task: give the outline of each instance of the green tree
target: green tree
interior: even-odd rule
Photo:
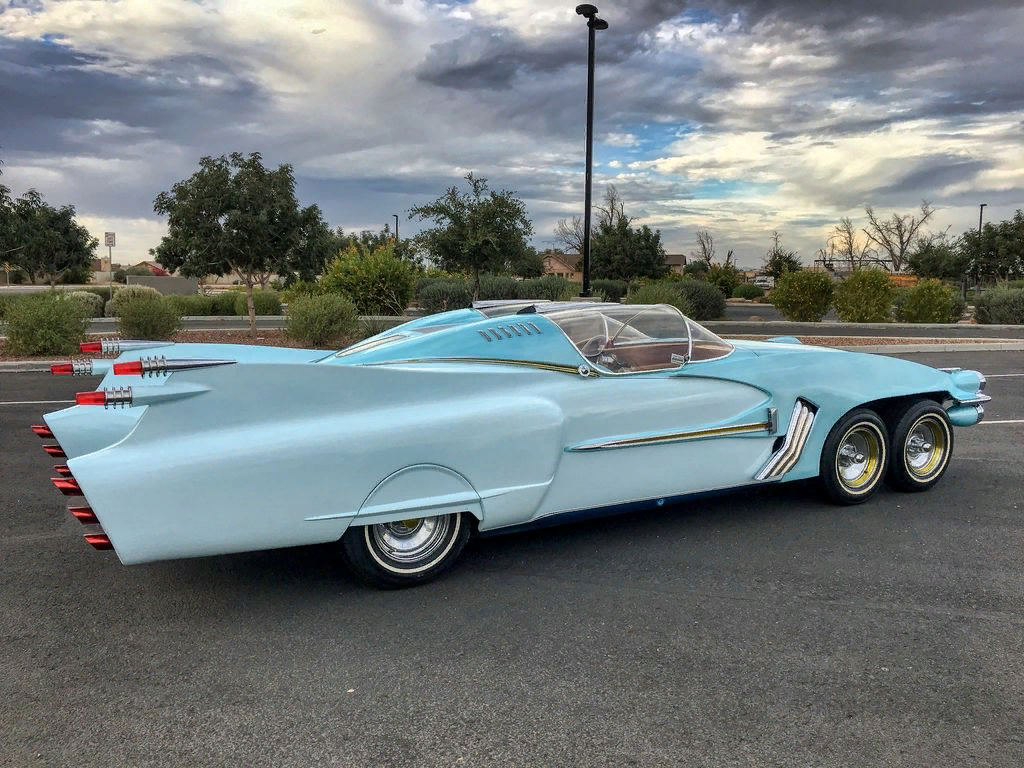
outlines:
[[[787,249],[781,246],[781,232],[775,231],[772,236],[773,240],[773,245],[765,254],[762,270],[763,273],[772,277],[777,281],[786,273],[800,271],[803,266],[796,252]]]
[[[300,210],[295,193],[295,183],[292,166],[284,164],[273,170],[265,169],[259,152],[244,156],[238,152],[217,158],[203,157],[196,172],[190,177],[173,185],[169,192],[161,192],[154,201],[154,211],[168,217],[169,232],[153,252],[160,264],[188,276],[200,277],[236,272],[246,287],[250,327],[255,332],[255,311],[252,296],[255,285],[265,286],[272,275],[293,273],[308,274],[315,270],[319,258],[326,255],[320,211],[315,205]]]
[[[962,235],[958,244],[958,251],[969,274],[977,282],[1016,279],[1024,276],[1024,211],[1018,209],[1013,218],[996,223],[990,223],[985,225],[980,236],[977,230],[968,230]]]
[[[469,191],[462,191],[456,186],[449,187],[443,195],[431,202],[411,209],[410,218],[432,221],[435,226],[421,233],[416,239],[429,253],[439,268],[452,271],[467,271],[473,274],[473,296],[478,297],[481,271],[505,272],[525,258],[533,228],[524,203],[512,190],[490,191],[486,179],[476,177],[471,173],[464,177],[469,186]]]
[[[0,205],[5,211],[0,217],[0,241],[7,243],[1,248],[9,254],[3,258],[22,270],[34,284],[37,279],[47,278],[52,286],[66,274],[88,277],[98,242],[85,227],[76,222],[74,206],[67,205],[57,208],[45,202],[41,194],[33,188],[16,200],[10,200],[5,190],[0,196]]]
[[[591,254],[591,276],[596,279],[616,279],[628,282],[643,277],[657,279],[665,276],[670,269],[665,263],[665,251],[662,245],[660,231],[653,231],[646,225],[636,228],[632,227],[630,217],[618,216],[615,222],[601,221],[593,239]]]
[[[919,239],[914,250],[907,257],[907,269],[913,274],[922,278],[957,280],[963,279],[969,269],[970,263],[965,249],[961,248],[943,234],[936,237]]]

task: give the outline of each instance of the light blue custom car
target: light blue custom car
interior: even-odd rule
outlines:
[[[56,439],[45,450],[67,460],[52,482],[66,495],[81,497],[70,512],[91,528],[85,538],[97,549],[113,549],[124,564],[339,541],[339,554],[364,581],[392,588],[425,582],[452,565],[471,534],[503,531],[584,515],[669,503],[692,494],[817,477],[828,497],[842,505],[866,501],[885,479],[901,491],[926,491],[948,468],[954,441],[952,426],[971,426],[982,419],[985,379],[978,371],[933,368],[893,358],[800,345],[795,339],[726,342],[669,306],[536,302],[494,302],[418,319],[336,353],[254,346],[110,341],[82,346],[107,356],[55,367],[55,373],[105,374],[98,390],[78,394],[76,406],[46,415],[38,434]]]

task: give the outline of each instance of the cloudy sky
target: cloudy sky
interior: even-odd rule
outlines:
[[[398,212],[403,236],[416,231],[407,209],[435,197],[470,170],[523,195],[536,226],[536,246],[550,245],[556,219],[582,212],[586,59],[586,26],[567,0],[0,0],[0,141],[4,183],[18,193],[35,186],[54,204],[73,203],[92,232],[118,231],[117,261],[136,263],[158,242],[165,226],[152,212],[153,197],[193,171],[201,155],[260,151],[269,163],[294,165],[303,203],[317,202],[333,226],[379,229]],[[1006,218],[1024,204],[1024,6],[1020,0],[727,0],[688,3],[676,0],[598,2],[610,30],[599,33],[594,190],[614,182],[627,203],[627,212],[661,231],[668,251],[692,251],[697,227],[708,227],[722,249],[734,248],[744,264],[757,265],[775,229],[809,261],[841,215],[863,224],[863,206],[910,212],[925,198],[937,207],[936,227],[957,233],[977,224],[978,202],[989,203],[985,218]]]

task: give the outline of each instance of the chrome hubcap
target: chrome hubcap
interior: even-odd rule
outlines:
[[[443,516],[396,521],[372,526],[371,532],[374,542],[382,552],[395,561],[405,563],[414,563],[430,558],[445,541],[451,528],[451,516]]]
[[[945,431],[940,423],[932,416],[927,416],[919,420],[909,432],[905,445],[905,458],[906,466],[912,474],[918,477],[926,477],[932,474],[942,465],[946,451],[946,438]]]
[[[849,490],[855,492],[865,492],[872,487],[879,477],[884,460],[884,449],[879,435],[870,425],[860,424],[850,429],[844,437],[838,450],[836,472],[839,480]]]

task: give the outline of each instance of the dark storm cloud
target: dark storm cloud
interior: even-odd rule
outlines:
[[[894,183],[878,188],[876,192],[880,199],[904,198],[908,194],[915,194],[920,191],[934,190],[972,178],[978,173],[995,166],[992,162],[984,160],[972,160],[946,155],[933,155],[918,158],[912,167],[908,170]]]
[[[89,121],[112,120],[158,139],[190,144],[200,135],[209,140],[212,133],[222,133],[259,112],[262,105],[258,88],[212,56],[171,57],[162,62],[159,68],[141,77],[138,72],[120,71],[100,56],[81,54],[65,46],[42,41],[0,39],[0,102],[3,106],[2,140],[5,145],[26,152],[55,153],[78,150],[76,137],[87,131]],[[118,153],[123,147],[125,136],[97,136],[90,141],[101,156],[107,151]],[[204,86],[199,83],[200,76],[224,81],[222,86]]]

